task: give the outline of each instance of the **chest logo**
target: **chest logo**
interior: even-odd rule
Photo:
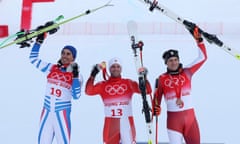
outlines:
[[[106,92],[110,95],[116,95],[116,94],[120,95],[124,94],[124,93],[127,89],[127,85],[126,84],[122,84],[118,85],[120,84],[116,84],[114,85],[106,85],[105,89],[105,93]]]
[[[174,86],[183,86],[184,82],[186,81],[185,77],[184,77],[180,75],[179,77],[170,77],[164,80],[164,84],[165,86],[170,88],[174,88]]]
[[[62,81],[67,82],[71,81],[71,76],[69,75],[65,75],[62,73],[54,72],[52,73],[51,73],[49,78],[50,78]]]

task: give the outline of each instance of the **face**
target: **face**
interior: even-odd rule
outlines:
[[[167,61],[166,66],[167,64],[168,69],[174,71],[178,69],[179,65],[179,59],[176,57],[170,57]]]
[[[62,53],[61,54],[61,60],[62,64],[68,64],[74,61],[73,55],[72,55],[71,51],[67,49],[63,49]]]
[[[121,71],[122,69],[120,65],[118,64],[113,64],[110,68],[110,73],[112,77],[120,77],[121,75]]]

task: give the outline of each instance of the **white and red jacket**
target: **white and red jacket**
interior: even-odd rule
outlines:
[[[202,65],[207,59],[207,55],[206,50],[204,43],[198,43],[199,50],[199,54],[197,58],[188,66],[182,69],[182,71],[178,74],[170,74],[166,72],[166,73],[161,74],[158,78],[158,86],[154,93],[153,105],[160,105],[161,103],[162,98],[163,94],[167,105],[167,111],[173,111],[171,112],[177,111],[181,111],[193,108],[192,98],[191,91],[191,79],[193,75]],[[176,103],[177,98],[181,98],[182,102],[183,101],[184,105],[181,109]]]

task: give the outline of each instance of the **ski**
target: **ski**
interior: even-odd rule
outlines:
[[[175,13],[163,5],[161,4],[156,0],[151,1],[149,0],[138,0],[146,4],[150,5],[149,10],[152,11],[155,9],[159,10],[162,13],[168,17],[179,23],[183,25],[189,30],[191,27],[196,25],[196,24],[185,19],[179,16]],[[199,31],[203,36],[210,44],[214,43],[215,44],[231,55],[235,57],[236,59],[240,60],[240,54],[238,50],[230,47],[228,46],[223,42],[219,39],[218,39],[216,35],[212,34],[210,34],[204,31],[200,28],[199,27]]]
[[[143,67],[143,62],[142,53],[143,43],[142,41],[138,41],[137,34],[137,26],[136,22],[132,21],[129,21],[127,24],[127,28],[131,41],[131,47],[133,51],[134,55],[134,60],[136,68],[138,74],[139,86],[140,91],[141,91],[143,106],[142,112],[144,113],[148,136],[148,144],[153,144],[152,139],[153,132],[152,129],[152,121],[151,119],[152,117],[150,113],[151,109],[148,103],[146,96],[147,96],[146,89],[146,76],[144,73],[140,73],[138,70]]]
[[[52,31],[50,30],[55,29],[59,27],[59,26],[74,20],[86,15],[87,15],[94,12],[106,7],[110,6],[114,6],[111,4],[111,0],[105,4],[96,8],[87,10],[85,12],[73,17],[57,23],[57,22],[52,25],[49,26],[42,29],[35,31],[37,30],[32,30],[23,34],[21,30],[21,35],[18,37],[13,41],[6,44],[6,40],[10,39],[8,38],[1,43],[0,44],[0,49],[7,47],[11,45],[21,43],[25,41],[28,41],[35,37],[36,37],[40,34],[44,33],[45,32]],[[60,17],[59,15],[59,19],[61,19],[63,18],[62,14]],[[20,34],[18,33],[15,35],[17,36]]]
[[[33,41],[29,41],[34,37],[30,38],[28,38],[28,34],[29,35],[39,30],[35,29],[31,29],[33,30],[26,30],[28,31],[21,30],[21,31],[9,36],[9,38],[8,36],[5,40],[0,43],[0,48],[3,48],[8,46],[8,44],[4,44],[13,39],[15,39],[16,40],[21,38],[27,36],[26,39],[27,40],[25,40],[15,43],[21,45],[20,48],[27,47],[31,46],[30,45],[28,42],[28,41],[32,42]],[[51,22],[53,24],[58,22],[62,20],[63,18],[64,20],[64,16],[62,15],[58,16],[55,20],[47,22],[46,25],[50,23],[48,22]],[[56,30],[51,29],[50,31],[49,29],[49,33],[51,34],[56,32],[57,30],[59,28],[55,28]]]

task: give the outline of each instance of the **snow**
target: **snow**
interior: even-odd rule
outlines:
[[[123,63],[123,77],[127,77],[132,79],[137,80],[136,70],[135,70],[132,51],[130,47],[130,41],[125,28],[128,21],[133,19],[141,24],[139,37],[144,43],[144,64],[149,70],[148,78],[153,87],[157,76],[166,70],[166,68],[161,58],[163,51],[172,48],[179,50],[181,61],[184,65],[188,65],[197,55],[197,49],[193,39],[188,33],[183,30],[170,19],[155,10],[153,13],[148,12],[144,5],[136,0],[126,0],[124,1],[112,1],[115,7],[109,7],[87,16],[83,17],[63,26],[57,34],[48,36],[41,49],[40,56],[43,59],[50,62],[55,62],[59,59],[60,51],[64,45],[70,44],[74,46],[78,49],[77,61],[85,82],[89,76],[92,66],[97,63],[108,60],[116,56],[121,58]],[[202,143],[215,143],[236,144],[238,141],[240,125],[237,123],[240,121],[239,112],[239,69],[240,62],[236,59],[215,45],[205,42],[208,54],[208,60],[194,76],[192,82],[192,95],[194,96],[195,108],[196,113],[200,127]],[[0,73],[0,81],[1,99],[0,112],[2,115],[0,121],[0,132],[1,138],[0,143],[8,144],[21,143],[31,144],[37,143],[38,127],[40,114],[43,103],[43,97],[45,90],[46,79],[44,74],[41,73],[30,64],[28,59],[30,48],[20,49],[15,45],[0,50],[0,59],[2,62],[2,67]],[[206,1],[208,0],[198,1],[185,0],[179,1],[168,0],[161,2],[167,7],[182,16],[202,25],[211,23],[222,24],[223,30],[213,27],[207,26],[208,32],[217,33],[219,38],[231,47],[238,49],[240,31],[239,27],[240,17],[237,15],[240,7],[239,1],[235,0],[222,1],[216,0]],[[72,111],[71,115],[72,121],[72,131],[71,144],[82,143],[98,144],[102,142],[103,112],[103,107],[102,102],[99,96],[93,97],[86,96],[84,92],[84,85],[82,91],[82,95],[79,101],[73,101]],[[73,0],[70,2],[66,0],[61,0],[54,3],[38,3],[34,4],[32,19],[32,24],[33,28],[62,14],[67,18],[75,16],[84,11],[99,6],[106,1],[91,2],[93,1]],[[19,30],[21,7],[21,3],[17,0],[2,0],[0,3],[0,24],[9,24],[9,33],[12,34]],[[138,141],[146,141],[146,127],[144,121],[144,116],[141,112],[142,106],[141,96],[134,94],[133,103],[133,108]],[[159,142],[168,142],[166,130],[166,109],[164,101],[163,104],[163,111],[159,119]],[[159,23],[165,24],[169,23],[174,26],[167,27],[168,33],[163,31],[156,33],[151,33],[147,26]],[[92,29],[82,34],[72,33],[78,29],[78,25],[92,25]],[[172,28],[177,25],[177,35]],[[110,31],[107,31],[106,25],[110,24]],[[97,75],[97,80],[102,80],[101,75]],[[69,32],[63,30],[74,29]],[[79,26],[79,29],[84,29]]]

